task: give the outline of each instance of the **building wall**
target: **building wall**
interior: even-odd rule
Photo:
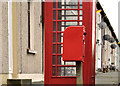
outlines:
[[[6,84],[7,82],[7,78],[9,78],[9,64],[8,49],[8,35],[9,37],[8,30],[8,3],[6,2],[0,2],[0,48],[1,46],[0,51],[0,86],[3,84]]]
[[[119,49],[118,54],[118,59],[119,57],[118,63],[119,65],[118,70],[120,70],[120,48],[118,46],[118,51]]]
[[[44,75],[42,71],[43,67],[42,60],[42,28],[41,17],[42,13],[41,8],[42,7],[41,2],[32,2],[30,3],[31,13],[31,28],[30,28],[32,32],[32,41],[34,49],[31,50],[38,52],[35,54],[29,54],[27,53],[28,45],[28,3],[26,2],[16,2],[16,4],[14,5],[12,5],[14,10],[15,10],[16,11],[16,15],[14,17],[12,22],[13,27],[16,26],[15,30],[16,32],[13,31],[13,35],[15,33],[14,37],[13,37],[13,48],[17,49],[15,50],[13,50],[13,69],[13,76],[15,72],[16,71],[18,75],[16,78],[26,79],[25,78],[33,79],[33,81],[44,80]],[[0,40],[0,46],[2,47],[0,50],[0,86],[1,84],[5,84],[7,83],[7,79],[11,77],[12,78],[13,78],[9,73],[9,53],[8,49],[9,51],[8,45],[9,47],[8,36],[11,34],[8,34],[8,4],[7,2],[3,2],[1,3],[0,4]],[[14,53],[16,53],[16,57],[14,59]],[[16,8],[13,7],[16,5]],[[14,11],[12,12],[14,15]],[[13,24],[14,22],[17,24]],[[17,40],[14,40],[15,37],[16,39]],[[16,61],[18,62],[15,62]]]
[[[96,45],[96,70],[99,68],[107,67],[108,66],[112,64],[110,63],[114,63],[114,67],[115,65],[118,70],[118,65],[119,61],[118,63],[119,58],[118,51],[119,53],[118,49],[119,47],[116,41],[112,43],[111,43],[108,41],[103,39],[104,34],[105,35],[109,35],[112,39],[113,38],[112,33],[114,32],[111,32],[110,27],[109,29],[107,25],[105,29],[103,29],[99,28],[99,25],[98,24],[102,22],[106,22],[101,18],[103,17],[99,15],[102,15],[99,13],[98,12],[96,16],[97,16],[96,20],[97,18],[96,23],[96,43],[98,39],[99,41]],[[111,45],[114,44],[116,45],[116,48],[114,49],[111,48]]]
[[[2,2],[2,9],[1,7],[2,13],[2,72],[4,73],[8,73],[9,69],[8,67],[9,67],[8,63],[9,65],[8,58],[8,4],[6,2]]]
[[[0,3],[0,47],[2,47],[2,14],[1,16],[2,12],[1,10],[2,6],[2,3]],[[2,48],[0,48],[0,70],[1,68],[0,73],[2,73]],[[0,86],[2,83],[2,78],[1,75],[3,74],[0,74]]]
[[[107,41],[107,47],[108,45],[107,50],[107,65],[110,65],[111,63],[111,43]],[[109,29],[108,27],[108,32],[107,32],[110,36],[111,37],[113,38],[110,30]]]
[[[119,47],[120,46],[116,45],[117,46],[115,50],[115,63],[116,69],[119,69]]]
[[[19,2],[21,3],[17,3],[17,9],[21,9],[19,10],[17,10],[17,16],[18,20],[17,18],[18,22],[17,21],[18,29],[17,27],[18,31],[18,48],[19,66],[18,64],[19,68],[19,73],[28,74],[32,74],[36,73],[39,74],[41,73],[42,75],[42,23],[40,22],[41,10],[41,3],[33,2],[30,3],[33,8],[33,9],[29,11],[31,11],[35,14],[32,17],[34,18],[34,22],[30,24],[32,25],[30,26],[34,26],[34,34],[33,32],[34,38],[34,51],[38,52],[34,55],[33,54],[29,54],[27,53],[28,45],[28,3],[26,2]],[[31,29],[33,29],[32,27]],[[33,5],[35,6],[32,6]]]
[[[110,56],[111,52],[111,46],[110,48],[111,43],[110,42],[106,40],[105,43],[105,54],[106,52],[105,57],[105,66],[109,66],[109,60],[107,59],[111,58],[111,54]],[[111,32],[108,27],[106,28],[105,29],[105,35],[110,35],[108,36],[112,37],[111,34]]]
[[[105,43],[103,44],[102,51],[103,52],[102,55],[102,66],[105,67],[111,65],[111,63],[115,63],[115,50],[111,48],[111,44],[116,44],[117,46],[116,41],[113,43],[108,42],[110,41],[105,40]],[[104,35],[102,36],[107,35],[108,35],[112,38],[113,38],[112,34],[110,33],[112,33],[108,27],[105,28],[105,34],[103,34],[104,32],[102,34]],[[105,45],[104,46],[104,44],[105,44]],[[110,59],[110,60],[109,61],[109,59]]]
[[[97,39],[98,41],[99,39],[98,43],[97,43],[96,43],[96,70],[99,68],[101,68],[101,45],[102,47],[101,42],[102,42],[101,37],[101,27],[100,29],[99,25],[101,22],[101,14],[100,13],[96,13],[96,41],[97,42]]]
[[[38,80],[44,80],[44,75],[42,71],[43,71],[42,68],[43,67],[42,60],[42,31],[41,14],[41,2],[37,3],[39,2],[30,2],[30,30],[33,31],[29,34],[32,34],[31,37],[32,38],[30,42],[32,42],[32,47],[35,47],[33,48],[29,49],[38,53],[34,54],[31,54],[27,53],[28,45],[28,3],[26,2],[17,2],[17,50],[18,54],[17,52],[18,60],[18,78],[24,78],[22,79],[29,78],[33,79],[33,81]]]
[[[102,29],[101,32],[102,45],[102,50],[101,48],[102,51],[101,56],[102,60],[102,64],[101,66],[103,69],[105,62],[104,64],[105,60],[105,42],[106,42],[103,38],[103,37],[105,34],[105,29]],[[103,22],[103,19],[101,19],[102,21],[100,22]]]

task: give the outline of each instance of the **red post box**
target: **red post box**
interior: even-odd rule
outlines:
[[[83,61],[84,59],[84,55],[85,49],[84,45],[85,47],[85,36],[84,35],[85,31],[84,26],[69,26],[71,27],[67,27],[64,32],[63,35],[63,61]]]

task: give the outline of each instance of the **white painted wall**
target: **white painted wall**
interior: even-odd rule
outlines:
[[[99,42],[100,43],[96,44],[96,70],[99,68],[101,68],[101,46],[102,48],[101,41],[102,43],[101,36],[101,29],[100,29],[98,24],[101,23],[101,14],[100,13],[96,13],[96,42],[98,38]]]
[[[118,70],[119,68],[119,50],[118,45],[115,49],[115,65]]]

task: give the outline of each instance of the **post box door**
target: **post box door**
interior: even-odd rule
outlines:
[[[84,46],[85,42],[84,35],[84,29],[86,29],[82,26],[69,26],[71,27],[67,27],[64,32],[63,35],[63,61],[83,61],[84,57],[84,51],[85,49],[84,50],[85,46],[84,48],[85,44]]]

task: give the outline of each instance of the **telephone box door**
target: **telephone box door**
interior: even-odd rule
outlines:
[[[87,35],[86,36],[85,55],[85,57],[83,65],[83,83],[85,84],[89,84],[94,83],[94,70],[92,73],[92,66],[94,69],[94,64],[92,64],[94,60],[94,58],[92,54],[93,51],[92,46],[92,24],[92,16],[94,12],[93,11],[93,0],[88,0],[89,2],[82,0],[46,0],[45,3],[45,42],[45,78],[45,84],[76,84],[76,63],[72,61],[72,62],[63,61],[62,54],[63,56],[63,33],[66,28],[70,26],[80,26],[84,25],[85,26]]]

